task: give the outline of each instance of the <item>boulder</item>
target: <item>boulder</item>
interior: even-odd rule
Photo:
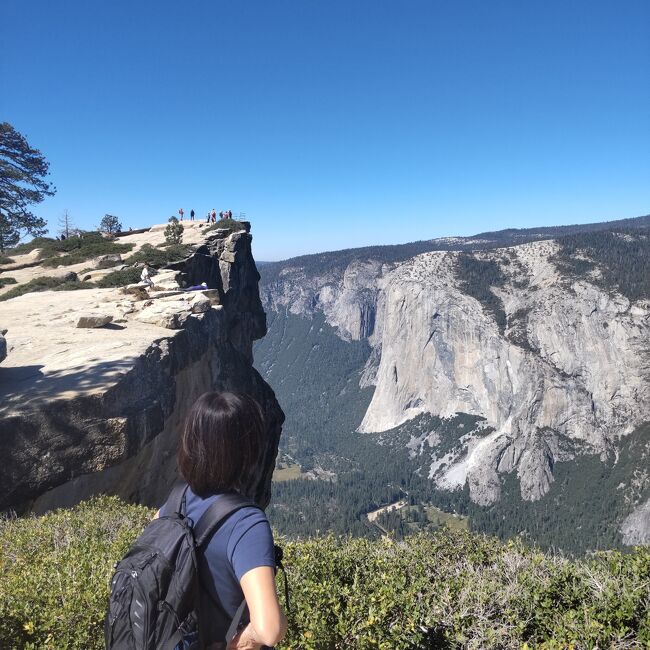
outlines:
[[[190,306],[193,313],[202,313],[207,311],[211,308],[212,304],[209,298],[199,294],[193,297],[190,302]]]
[[[156,277],[152,279],[154,283],[153,290],[156,291],[168,291],[181,289],[179,283],[174,280],[160,280]]]
[[[185,324],[190,315],[190,312],[187,303],[180,301],[172,303],[155,303],[141,311],[136,317],[138,321],[155,325],[169,329],[181,329]]]
[[[77,321],[76,326],[78,328],[97,328],[102,327],[112,322],[114,316],[107,314],[87,314],[81,315]]]
[[[209,299],[212,305],[221,305],[221,298],[218,289],[204,289],[206,290],[201,290],[194,292],[196,296],[197,295],[201,295]]]
[[[74,282],[78,281],[78,277],[76,273],[71,271],[62,276],[62,279],[67,282]]]
[[[122,263],[122,259],[120,254],[113,253],[115,254],[108,254],[97,257],[94,261],[94,268],[99,269],[111,268],[118,265]]]

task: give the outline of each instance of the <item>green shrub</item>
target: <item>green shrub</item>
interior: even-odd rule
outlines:
[[[141,270],[134,267],[130,267],[125,269],[114,271],[105,275],[101,279],[97,280],[96,285],[101,288],[120,287],[140,282]]]
[[[193,249],[192,245],[182,244],[171,244],[162,248],[155,247],[150,244],[144,244],[141,249],[126,259],[124,263],[131,264],[147,262],[154,267],[160,267],[184,259],[190,255]]]
[[[446,531],[409,537],[403,542],[329,537],[282,542],[291,593],[290,630],[280,647],[287,650],[459,648],[643,648],[650,642],[649,586],[650,582],[650,548],[639,548],[630,553],[606,552],[575,562],[526,548],[519,540],[506,543],[464,531]],[[70,510],[61,510],[42,517],[0,521],[0,648],[103,648],[102,624],[112,568],[152,515],[152,510],[124,504],[114,497],[100,497]]]
[[[61,265],[67,266],[85,261],[104,254],[129,252],[135,244],[121,244],[106,238],[100,232],[84,232],[78,237],[72,236],[62,241],[50,238],[40,237],[12,249],[12,253],[21,254],[29,252],[35,249],[40,249],[39,257],[42,261],[43,266],[55,267]]]
[[[1,288],[8,285],[17,283],[16,279],[12,277],[2,276],[0,274],[0,288]]]
[[[17,286],[0,296],[0,301],[8,300],[30,292],[36,292],[52,290],[57,291],[64,291],[84,289],[89,289],[95,286],[92,282],[66,281],[61,278],[45,276],[36,278],[28,282]]]
[[[14,263],[14,259],[11,258],[3,254],[0,254],[0,266]]]
[[[48,249],[60,244],[66,243],[48,237],[37,237],[26,243],[21,244],[11,249],[12,254],[20,255],[28,253],[38,248],[41,249]]]
[[[71,253],[63,256],[55,256],[44,259],[42,265],[46,267],[68,266],[82,262],[105,254],[120,253],[120,254],[128,252],[133,248],[134,244],[117,244],[107,239],[102,242],[92,243],[75,250]]]
[[[184,227],[175,216],[169,218],[169,223],[166,227],[164,232],[166,243],[170,245],[177,245],[182,243]]]
[[[243,225],[238,220],[232,219],[221,219],[215,223],[209,226],[204,232],[209,232],[218,229],[225,229],[234,232],[244,230]]]
[[[0,648],[101,648],[102,626],[113,562],[123,555],[138,531],[151,516],[148,509],[122,505],[118,499],[105,497],[81,505],[71,510],[61,510],[41,518],[10,520],[0,523]]]

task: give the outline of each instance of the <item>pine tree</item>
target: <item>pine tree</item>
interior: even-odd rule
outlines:
[[[166,228],[164,233],[167,244],[180,244],[182,241],[184,229],[183,225],[179,221],[175,216],[169,218],[169,223]]]
[[[48,174],[49,164],[40,152],[29,145],[26,139],[7,122],[2,122],[0,126],[0,253],[7,247],[16,245],[24,234],[39,236],[46,233],[46,223],[44,219],[33,214],[28,209],[30,205],[42,202],[46,196],[52,196],[56,190],[45,178]]]
[[[99,230],[104,233],[111,235],[121,231],[122,226],[117,216],[105,214],[101,221],[99,226]]]

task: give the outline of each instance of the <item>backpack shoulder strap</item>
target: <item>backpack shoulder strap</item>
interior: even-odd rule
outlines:
[[[174,485],[167,500],[167,504],[171,512],[182,514],[184,510],[186,492],[189,486],[185,481],[179,480]]]
[[[249,499],[238,494],[229,494],[223,494],[213,503],[208,508],[199,520],[194,527],[194,534],[196,546],[199,547],[203,545],[214,532],[230,515],[244,507],[260,507]]]

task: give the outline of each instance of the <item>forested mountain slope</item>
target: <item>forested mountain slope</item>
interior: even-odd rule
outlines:
[[[309,513],[318,508],[332,514],[316,520],[321,529],[351,530],[373,534],[364,513],[407,494],[409,501],[469,516],[472,527],[505,535],[523,532],[544,544],[576,550],[650,541],[650,486],[647,424],[650,420],[650,218],[642,217],[621,222],[494,233],[390,247],[374,247],[309,256],[263,266],[260,293],[269,318],[269,335],[255,346],[256,365],[274,389],[287,415],[283,443],[284,477],[295,476],[300,465],[303,477],[275,485],[275,518],[288,532],[299,533],[315,529]],[[417,528],[406,507],[401,521],[390,519],[399,531]]]

